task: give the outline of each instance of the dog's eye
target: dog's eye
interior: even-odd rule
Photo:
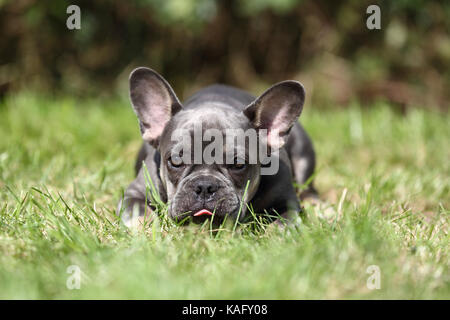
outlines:
[[[240,171],[246,168],[247,166],[244,160],[238,159],[236,159],[234,163],[235,164],[230,165],[229,168],[236,171]]]
[[[168,160],[168,164],[172,167],[177,168],[181,167],[183,164],[182,158],[179,156],[174,155],[176,156],[171,156]]]

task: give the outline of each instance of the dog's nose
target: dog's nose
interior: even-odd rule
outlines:
[[[214,183],[203,181],[198,183],[197,184],[194,189],[194,190],[197,195],[197,196],[205,198],[213,195],[218,189],[218,185]]]

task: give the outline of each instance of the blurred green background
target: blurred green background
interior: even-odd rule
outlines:
[[[17,299],[115,298],[196,299],[448,299],[450,295],[448,235],[450,196],[450,114],[448,108],[450,81],[450,1],[393,0],[389,1],[201,0],[130,0],[126,1],[0,0],[0,298]],[[299,230],[280,233],[243,225],[238,234],[223,232],[220,237],[203,228],[180,228],[156,219],[141,232],[128,231],[115,215],[118,200],[133,177],[133,163],[142,142],[135,116],[128,103],[128,73],[137,66],[150,66],[159,72],[171,83],[180,98],[185,98],[200,87],[216,82],[234,85],[258,94],[277,81],[294,78],[306,85],[307,105],[301,121],[314,142],[318,160],[315,181],[321,200],[314,205],[305,201],[305,222]],[[68,290],[66,284],[69,265],[78,265],[84,274],[81,290]],[[373,3],[381,7],[381,30],[366,29],[366,8]],[[81,30],[68,30],[66,8],[73,3],[81,7]],[[381,290],[368,290],[367,266],[378,265],[382,273]]]
[[[81,97],[127,95],[127,76],[134,67],[145,65],[158,71],[170,82],[180,97],[186,97],[201,86],[216,82],[230,84],[258,93],[272,83],[287,79],[296,79],[304,83],[308,94],[308,103],[318,107],[337,107],[357,103],[367,106],[380,99],[403,112],[410,106],[448,111],[450,80],[450,1],[401,0],[393,1],[334,1],[266,0],[225,1],[211,0],[132,0],[126,1],[0,0],[0,96],[4,97],[25,90],[71,95]],[[68,30],[66,26],[66,7],[76,3],[81,9],[81,30]],[[381,30],[368,30],[366,26],[367,6],[377,4],[381,9]]]

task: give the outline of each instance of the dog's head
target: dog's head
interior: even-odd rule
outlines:
[[[130,74],[130,96],[133,108],[138,117],[143,139],[159,150],[161,156],[160,177],[168,197],[170,217],[180,221],[190,216],[194,222],[200,222],[214,213],[214,221],[220,223],[227,215],[234,219],[242,220],[247,212],[246,204],[253,196],[257,190],[261,174],[261,148],[252,148],[256,145],[266,147],[264,152],[278,150],[286,142],[289,131],[301,113],[305,95],[303,87],[298,81],[285,81],[274,85],[242,110],[217,102],[201,102],[193,108],[191,104],[185,109],[166,80],[153,70],[146,68],[137,68]],[[252,137],[256,137],[256,141],[251,141]]]

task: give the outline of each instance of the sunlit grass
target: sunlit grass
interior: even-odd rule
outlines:
[[[136,119],[127,101],[79,101],[68,98],[42,98],[24,94],[1,103],[0,109],[0,298],[273,298],[277,299],[334,298],[449,298],[448,221],[450,200],[449,179],[450,139],[449,116],[414,109],[402,117],[383,104],[364,111],[356,106],[345,110],[316,110],[308,105],[302,116],[302,122],[312,137],[318,153],[318,167],[315,183],[323,201],[318,206],[305,202],[306,214],[302,228],[286,232],[258,223],[239,225],[238,232],[225,228],[218,233],[210,232],[208,225],[181,227],[156,214],[143,230],[128,231],[118,220],[114,213],[119,198],[133,177],[134,158],[141,143]],[[81,290],[69,290],[66,285],[69,265],[78,265],[83,273]],[[381,290],[369,290],[366,285],[369,265],[378,265],[381,272]]]

